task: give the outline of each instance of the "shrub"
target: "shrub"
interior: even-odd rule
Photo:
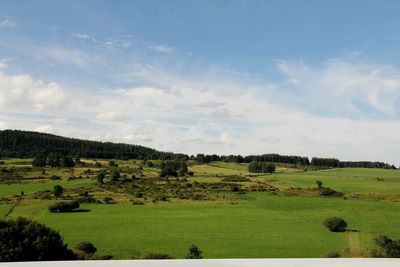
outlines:
[[[320,191],[320,195],[323,196],[335,196],[339,197],[343,195],[342,193],[334,190],[330,188],[322,188]]]
[[[341,256],[339,252],[333,251],[334,252],[330,252],[325,256],[328,258],[340,258],[340,256]]]
[[[116,171],[113,171],[111,175],[111,179],[112,181],[116,181],[120,178],[120,174],[119,171],[115,170]]]
[[[149,167],[154,167],[154,166],[153,162],[149,161],[147,163],[148,168]]]
[[[393,240],[389,238],[386,236],[379,236],[375,238],[375,242],[379,247],[379,249],[372,252],[372,256],[375,257],[396,258],[400,258],[400,240]]]
[[[0,220],[0,262],[21,261],[41,261],[64,260],[72,260],[76,258],[73,252],[67,248],[67,245],[63,243],[63,239],[59,233],[49,228],[43,224],[19,217],[15,220]]]
[[[323,223],[325,227],[327,227],[330,231],[335,232],[343,232],[345,231],[347,227],[347,223],[342,219],[337,217],[331,217],[326,219],[325,219]]]
[[[186,256],[187,259],[201,259],[203,258],[202,253],[202,252],[196,245],[192,244],[189,248],[188,254]]]
[[[113,198],[109,197],[106,197],[102,200],[104,200],[104,203],[109,204],[115,204],[115,200]]]
[[[64,190],[62,186],[60,185],[55,185],[53,189],[53,193],[56,198],[60,197],[62,194]]]
[[[234,184],[232,185],[231,186],[230,191],[233,192],[239,192],[240,191],[240,187],[238,185]]]
[[[173,259],[173,257],[168,254],[163,253],[159,253],[155,252],[157,253],[150,253],[146,255],[145,255],[144,259]]]
[[[55,175],[53,175],[49,178],[52,180],[60,180],[61,178],[62,177]]]
[[[97,181],[99,184],[103,184],[104,182],[105,175],[102,171],[102,173],[99,173],[97,176]]]
[[[222,179],[223,182],[246,182],[251,180],[245,177],[236,175],[231,175],[233,176],[227,176]]]
[[[78,256],[83,259],[89,259],[97,250],[97,248],[90,242],[86,241],[82,241],[75,246],[75,250]]]
[[[80,207],[80,205],[78,201],[73,201],[71,202],[57,202],[52,205],[51,204],[48,208],[51,213],[55,213],[70,212]]]

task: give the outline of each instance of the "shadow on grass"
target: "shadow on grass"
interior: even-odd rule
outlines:
[[[360,232],[360,230],[354,229],[346,229],[346,232]]]

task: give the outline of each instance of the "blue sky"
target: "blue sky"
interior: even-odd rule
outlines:
[[[400,1],[291,1],[0,1],[0,128],[13,128],[35,130],[76,137],[141,144],[159,149],[187,153],[249,154],[274,152],[278,153],[336,157],[345,160],[380,160],[398,164],[397,153],[400,148],[400,65],[400,16]]]

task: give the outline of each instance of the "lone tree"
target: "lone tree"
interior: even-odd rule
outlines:
[[[316,183],[318,187],[318,189],[321,189],[323,184],[323,182],[318,180],[317,179]]]
[[[202,252],[196,245],[192,244],[189,248],[188,254],[186,256],[187,259],[201,259],[203,258],[202,253]]]
[[[97,248],[90,242],[86,241],[82,241],[75,246],[75,251],[79,258],[84,259],[88,259],[94,255],[97,250]]]
[[[61,196],[64,190],[62,186],[60,185],[55,185],[53,189],[54,196],[57,198]]]
[[[72,260],[76,259],[75,254],[63,243],[63,239],[59,233],[49,228],[43,224],[35,222],[25,218],[19,217],[15,220],[0,220],[0,262],[21,261],[42,261],[65,260]]]
[[[327,227],[330,231],[335,232],[342,232],[346,231],[347,225],[346,221],[343,220],[343,219],[336,217],[332,217],[325,219],[323,223],[325,227]]]

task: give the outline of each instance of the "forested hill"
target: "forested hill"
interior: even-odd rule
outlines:
[[[13,130],[4,130],[0,132],[0,157],[20,157],[25,158],[30,157],[34,157],[39,154],[47,154],[51,152],[59,153],[63,155],[76,156],[87,158],[109,158],[132,159],[165,159],[186,158],[189,156],[182,154],[178,154],[158,151],[154,149],[138,145],[83,140],[72,138],[68,138],[50,134],[29,131]]]
[[[13,130],[4,130],[0,132],[0,157],[9,157],[30,158],[35,157],[40,154],[48,155],[50,153],[57,153],[66,156],[89,158],[122,159],[159,159],[163,160],[172,159],[189,159],[188,155],[169,152],[163,152],[143,146],[119,143],[93,141],[68,138],[50,134],[29,131]],[[275,154],[251,155],[246,156],[236,155],[228,155],[227,156],[196,154],[198,155],[189,157],[196,160],[201,163],[207,163],[213,161],[219,161],[245,163],[249,163],[254,161],[263,162],[286,163],[307,166],[334,168],[344,168],[348,167],[359,168],[395,168],[395,166],[382,162],[358,161],[340,161],[334,158],[312,158],[310,162],[308,157],[298,156],[291,156]]]

